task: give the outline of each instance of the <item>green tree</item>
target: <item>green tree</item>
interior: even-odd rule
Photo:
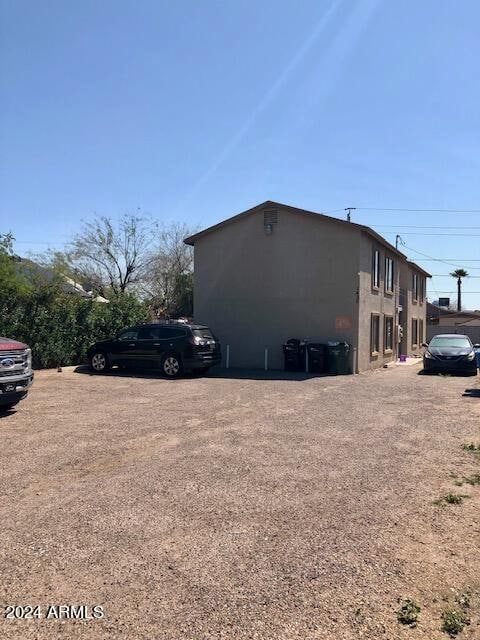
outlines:
[[[79,364],[84,361],[88,347],[94,342],[114,336],[127,326],[147,321],[150,315],[147,305],[133,295],[122,293],[113,297],[109,303],[99,303],[66,290],[64,279],[51,274],[47,278],[37,264],[28,260],[20,260],[13,252],[14,237],[10,234],[0,235],[0,335],[11,337],[26,343],[32,348],[33,362],[37,368]]]
[[[449,274],[457,280],[457,310],[460,311],[462,310],[462,301],[461,297],[462,291],[462,279],[469,276],[468,272],[464,268],[459,268]]]
[[[29,288],[29,284],[27,280],[18,268],[18,260],[13,251],[14,236],[10,233],[0,234],[0,299],[10,299],[12,306],[16,297],[20,292],[24,292]]]

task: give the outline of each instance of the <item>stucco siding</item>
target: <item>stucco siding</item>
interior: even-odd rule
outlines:
[[[198,239],[195,243],[194,321],[209,325],[221,340],[223,353],[230,344],[230,366],[262,368],[264,364],[264,348],[269,348],[269,368],[283,369],[282,344],[290,337],[307,338],[311,341],[346,340],[356,347],[358,331],[358,305],[357,298],[360,231],[298,214],[293,214],[279,207],[278,212],[278,223],[274,224],[271,235],[265,233],[262,210],[240,219]]]
[[[395,322],[395,298],[398,294],[400,262],[397,256],[382,245],[363,233],[360,246],[359,293],[360,302],[359,307],[359,334],[358,365],[359,371],[382,367],[394,358],[394,349],[386,351],[384,347],[385,316],[393,317]],[[395,289],[393,294],[385,292],[385,257],[393,258],[394,262],[394,279]],[[380,349],[376,355],[372,355],[371,336],[371,315],[376,313],[379,317],[379,335]],[[380,279],[378,288],[372,288],[372,274],[373,252],[376,248],[380,254]]]
[[[403,338],[400,351],[406,355],[422,354],[421,344],[426,340],[426,324],[427,306],[426,295],[422,301],[421,296],[415,301],[412,286],[412,281],[414,272],[423,281],[424,275],[409,264],[403,267],[401,278],[402,300],[402,318]],[[417,342],[413,341],[413,320],[417,320],[418,333]]]

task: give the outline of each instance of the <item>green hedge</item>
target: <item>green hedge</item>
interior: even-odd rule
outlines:
[[[88,347],[96,341],[113,337],[122,329],[135,323],[148,321],[149,315],[147,307],[132,296],[123,296],[106,303],[100,303],[61,292],[55,287],[43,287],[32,291],[19,293],[5,297],[0,295],[0,336],[4,336],[25,342],[32,348],[34,368],[41,368],[74,365],[84,361]]]

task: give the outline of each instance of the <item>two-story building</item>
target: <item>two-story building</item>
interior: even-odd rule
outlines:
[[[269,369],[283,368],[282,344],[289,338],[307,339],[311,342],[346,341],[352,346],[352,370],[361,371],[382,366],[398,356],[400,333],[397,329],[399,320],[403,326],[402,353],[408,355],[417,351],[425,325],[425,278],[429,275],[369,227],[271,201],[268,201],[184,239],[186,243],[194,246],[195,279],[194,284],[194,321],[209,325],[220,339],[224,348],[229,345],[230,366],[249,368],[262,368],[267,347]],[[401,295],[409,302],[401,305]],[[409,333],[415,330],[415,342]]]

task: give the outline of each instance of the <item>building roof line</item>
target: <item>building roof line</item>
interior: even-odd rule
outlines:
[[[293,213],[311,216],[337,224],[355,228],[365,233],[387,248],[393,253],[401,257],[404,261],[418,270],[428,277],[432,276],[413,261],[408,260],[407,256],[401,252],[392,245],[383,237],[368,226],[357,223],[339,219],[322,213],[310,211],[286,204],[270,200],[267,200],[247,210],[228,218],[184,239],[185,244],[193,246],[198,239],[242,218],[262,210],[263,209],[270,206],[280,207],[290,211]]]

